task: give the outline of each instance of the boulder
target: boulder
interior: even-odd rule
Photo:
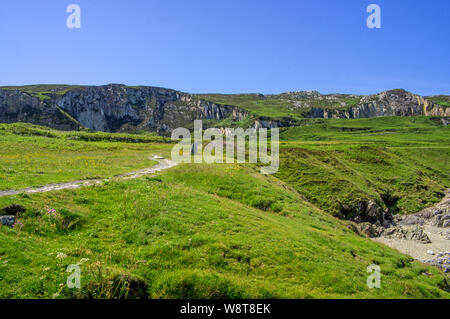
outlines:
[[[370,238],[376,238],[381,236],[384,230],[384,228],[368,222],[364,222],[364,223],[357,224],[357,228],[359,231],[359,232],[364,234]]]
[[[375,224],[378,226],[388,227],[392,224],[394,219],[391,213],[387,209],[385,210],[381,207],[373,200],[369,200],[368,202],[362,202],[358,203],[358,211],[357,215],[354,219],[355,222],[360,223],[364,223],[369,222],[367,223]]]
[[[450,225],[450,213],[448,214],[440,214],[435,216],[431,221],[431,225],[436,227],[445,228],[449,227]]]
[[[444,257],[427,260],[424,261],[424,262],[439,268],[443,270],[445,274],[446,273],[450,273],[450,258],[447,254],[447,256],[444,256]]]
[[[10,216],[4,215],[6,216],[0,216],[0,225],[12,227],[14,225],[15,221],[15,216]]]
[[[388,238],[393,238],[405,240],[413,240],[425,244],[431,243],[431,241],[421,226],[412,227],[398,226],[388,228],[383,231],[382,235]]]
[[[403,226],[418,225],[423,225],[425,222],[424,218],[421,217],[416,215],[406,215],[408,216],[404,216],[398,223],[398,224]]]
[[[428,244],[432,242],[431,241],[428,236],[425,232],[423,228],[419,226],[416,227],[407,231],[407,239],[417,241],[424,244]]]

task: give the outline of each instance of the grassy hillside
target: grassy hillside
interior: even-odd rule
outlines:
[[[340,94],[320,95],[316,95],[306,92],[293,92],[277,95],[245,94],[203,94],[197,95],[199,98],[219,104],[232,105],[236,106],[248,111],[254,116],[260,118],[280,119],[287,118],[297,120],[302,119],[304,114],[310,111],[312,107],[318,107],[330,109],[347,108],[358,104],[360,100],[360,96]]]
[[[76,190],[0,199],[0,206],[15,203],[23,204],[28,210],[19,217],[24,226],[21,230],[0,227],[0,257],[8,262],[0,267],[0,297],[43,297],[118,297],[126,295],[159,298],[325,298],[409,297],[448,298],[448,283],[438,270],[421,264],[384,246],[357,235],[346,224],[304,202],[298,194],[276,179],[259,175],[253,171],[236,165],[183,165],[159,176],[130,181],[111,182],[107,185]],[[71,290],[66,287],[66,266],[79,262],[82,270],[82,290]],[[367,266],[374,263],[380,265],[382,272],[382,289],[367,289]],[[47,216],[47,208],[57,209],[56,217]],[[131,284],[128,290],[123,282]]]
[[[171,298],[449,298],[449,281],[438,269],[421,264],[385,246],[359,235],[349,223],[333,217],[338,202],[349,203],[371,197],[383,201],[384,193],[400,197],[396,204],[400,212],[414,211],[439,199],[439,192],[449,185],[449,131],[436,118],[385,118],[365,120],[315,120],[302,127],[282,131],[281,166],[277,176],[264,176],[252,165],[180,165],[158,175],[125,181],[114,181],[86,188],[0,198],[0,208],[12,204],[24,205],[26,211],[18,215],[19,224],[14,228],[0,227],[0,298],[113,298],[118,297]],[[78,132],[58,132],[29,124],[0,125],[2,185],[14,188],[96,176],[108,176],[152,165],[147,159],[152,154],[169,155],[172,146],[156,136]],[[366,284],[367,266],[378,263],[382,270],[381,289],[369,289]],[[81,290],[66,287],[67,265],[79,263],[81,270]]]
[[[437,202],[441,199],[446,188],[450,188],[450,128],[440,124],[438,119],[423,117],[404,118],[388,117],[384,118],[352,120],[320,120],[311,125],[286,129],[281,135],[283,141],[281,151],[281,167],[277,176],[291,185],[310,202],[331,213],[337,215],[343,208],[349,214],[353,214],[358,202],[374,199],[383,207],[388,207],[400,213],[409,213],[416,212]]]
[[[431,96],[426,98],[430,100],[433,102],[441,105],[444,106],[450,107],[450,95],[439,95],[435,96]]]
[[[52,183],[72,181],[76,180],[109,177],[139,169],[153,166],[155,162],[148,159],[153,154],[159,154],[166,155],[170,154],[170,145],[165,144],[166,139],[149,134],[138,135],[78,132],[60,132],[42,127],[22,123],[18,124],[0,124],[0,190],[15,189]]]

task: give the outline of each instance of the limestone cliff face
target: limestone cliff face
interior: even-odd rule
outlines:
[[[306,114],[306,117],[313,118],[347,118],[351,119],[358,118],[366,118],[388,116],[414,116],[418,115],[435,116],[450,116],[450,109],[432,102],[422,97],[400,89],[383,92],[375,95],[363,96],[358,105],[346,108],[333,109],[313,108]]]
[[[49,95],[45,102],[24,92],[18,91],[0,90],[0,122],[16,122],[20,121],[49,126],[59,129],[77,129],[76,122],[87,128],[97,131],[115,132],[130,129],[155,130],[164,135],[169,134],[172,129],[179,127],[188,127],[197,119],[220,120],[230,117],[238,122],[247,116],[248,113],[233,106],[221,105],[201,100],[189,94],[169,89],[150,87],[127,87],[123,85],[113,84],[99,87],[79,87],[69,90],[62,95]]]
[[[75,118],[84,126],[92,130],[114,132],[131,127],[142,129],[155,130],[162,134],[168,134],[172,129],[191,125],[194,120],[199,119],[221,120],[231,116],[235,121],[246,117],[246,113],[232,106],[220,105],[196,99],[192,95],[168,89],[152,87],[139,87],[133,88],[120,85],[108,85],[100,87],[86,87],[70,91],[55,100],[56,105],[62,108]]]
[[[139,87],[133,88],[120,85],[110,85],[99,87],[86,87],[70,91],[55,100],[55,104],[66,111],[75,118],[84,126],[92,130],[114,132],[131,127],[135,127],[140,129],[155,130],[162,134],[167,134],[175,128],[189,126],[197,119],[220,120],[231,117],[235,120],[241,120],[247,116],[247,113],[232,106],[220,105],[196,99],[192,95],[168,89],[152,87]]]
[[[23,88],[0,88],[0,123],[27,122],[51,127],[62,130],[74,130],[84,127],[97,131],[115,132],[139,129],[155,131],[162,135],[169,135],[172,130],[178,127],[192,127],[194,119],[219,121],[230,118],[235,121],[241,121],[249,117],[253,118],[247,111],[235,106],[218,104],[204,100],[200,97],[170,89],[151,87],[128,87],[117,83],[103,86],[83,86],[69,87],[47,86],[48,92],[38,94]],[[307,99],[315,107],[310,107],[307,102],[301,102],[301,107],[306,106],[308,110],[304,116],[310,118],[364,118],[386,116],[410,116],[417,115],[440,116],[450,116],[450,108],[436,104],[420,96],[401,90],[392,90],[369,96],[349,96],[358,102],[350,106],[342,102],[339,107],[326,107],[320,105],[334,97],[322,96],[318,92],[288,93],[289,99]],[[297,125],[293,118],[274,119],[269,118],[254,118],[254,127],[261,128],[283,127]]]
[[[61,130],[75,130],[79,128],[79,125],[58,108],[50,105],[42,101],[38,98],[17,90],[0,90],[0,122],[5,123],[24,122],[41,125],[52,127]]]

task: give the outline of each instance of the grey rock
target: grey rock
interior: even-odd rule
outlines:
[[[358,105],[350,107],[346,109],[328,109],[313,107],[306,115],[306,117],[315,118],[364,118],[388,116],[412,116],[416,115],[439,116],[450,116],[450,109],[432,102],[422,97],[406,91],[402,89],[396,89],[377,94],[362,97]]]
[[[6,215],[4,216],[0,216],[0,225],[12,227],[14,225],[15,221],[15,216],[10,216]]]
[[[398,224],[401,225],[405,226],[414,225],[422,225],[426,222],[425,221],[422,217],[414,215],[408,215],[399,220]]]
[[[400,225],[406,226],[411,225],[422,225],[427,224],[435,227],[444,228],[450,228],[450,214],[449,210],[450,206],[450,190],[447,190],[446,196],[442,200],[442,201],[432,207],[427,208],[416,214],[402,216],[398,223]]]
[[[369,200],[368,202],[362,202],[358,203],[358,211],[357,215],[352,219],[357,223],[363,223],[367,222],[381,226],[386,228],[391,226],[393,224],[394,218],[389,212],[388,210],[385,210],[381,207],[373,200]]]
[[[428,260],[425,260],[424,262],[439,268],[443,270],[446,273],[450,273],[450,257],[444,257],[440,258],[436,258]]]
[[[16,90],[0,90],[0,123],[6,123],[25,122],[40,125],[47,126],[61,130],[75,130],[79,128],[79,125],[70,120],[56,107],[26,93]]]
[[[17,88],[0,88],[0,123],[28,122],[63,130],[76,130],[83,127],[98,131],[114,132],[138,129],[155,131],[162,135],[169,135],[174,128],[191,126],[194,119],[221,120],[228,118],[239,122],[250,116],[248,112],[237,106],[218,104],[202,99],[202,96],[185,93],[169,89],[154,87],[130,87],[119,84],[111,84],[103,86],[82,86],[49,88],[51,92],[45,94],[45,99],[41,99]],[[339,94],[322,95],[316,91],[287,92],[277,96],[293,107],[308,110],[304,116],[311,118],[363,118],[387,116],[411,116],[418,115],[441,116],[450,116],[450,109],[432,102],[425,98],[400,89],[367,96],[348,95],[348,97],[360,101],[357,105],[347,106]],[[254,128],[272,128],[299,125],[296,120],[288,117],[276,120],[268,118],[255,119]],[[341,106],[339,108],[322,106],[327,105]],[[267,99],[262,95],[256,95],[260,99]]]
[[[383,227],[370,223],[366,222],[358,224],[356,226],[360,233],[364,234],[370,238],[376,238],[381,236],[384,230]]]
[[[396,227],[391,227],[384,230],[382,234],[385,237],[389,238],[393,238],[405,240],[413,240],[425,244],[431,243],[431,241],[421,226],[412,227],[398,226],[394,226]]]
[[[414,240],[420,242],[424,244],[428,244],[432,242],[431,241],[428,236],[425,232],[423,228],[419,226],[418,226],[411,230],[408,230],[407,232],[407,236],[405,237],[409,240]]]

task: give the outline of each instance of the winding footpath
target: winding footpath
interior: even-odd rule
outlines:
[[[0,191],[0,197],[11,196],[20,194],[24,193],[28,194],[43,193],[53,191],[68,189],[74,189],[96,185],[100,184],[106,181],[113,180],[126,180],[138,178],[147,175],[166,170],[173,167],[177,165],[177,163],[159,156],[153,156],[148,159],[159,162],[155,166],[137,171],[132,172],[124,174],[111,178],[100,179],[84,180],[63,183],[53,184],[49,184],[44,186],[38,187],[32,187],[18,190],[14,190]]]
[[[403,216],[399,216],[399,227],[405,231],[412,227],[418,227],[424,231],[429,241],[425,243],[413,239],[399,238],[382,236],[377,238],[372,239],[411,256],[417,260],[439,267],[449,274],[450,270],[450,216],[449,212],[450,202],[450,190],[448,190],[444,199],[439,203],[416,214]],[[17,190],[0,191],[0,197],[16,195],[23,193],[31,194],[38,193],[42,193],[67,189],[76,189],[100,184],[107,181],[114,180],[124,180],[135,179],[143,176],[153,174],[177,166],[177,163],[159,156],[153,156],[148,159],[159,162],[155,166],[124,174],[111,178],[87,180],[82,180],[56,184],[50,184],[39,187],[33,187]]]

